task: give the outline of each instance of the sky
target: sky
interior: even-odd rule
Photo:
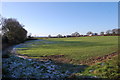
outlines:
[[[118,3],[116,2],[2,2],[2,16],[6,18],[15,18],[22,24],[26,26],[24,28],[29,32],[27,33],[32,33],[33,36],[48,36],[49,34],[53,36],[60,34],[65,35],[69,35],[75,32],[79,32],[81,34],[85,34],[89,31],[91,31],[95,33],[99,33],[102,31],[106,32],[104,31],[111,29],[118,28]]]

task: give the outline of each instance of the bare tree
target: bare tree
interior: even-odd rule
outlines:
[[[86,33],[88,34],[87,35],[93,34],[94,33],[90,31]]]
[[[62,38],[62,35],[60,34],[57,35],[58,38]]]
[[[106,33],[108,35],[112,34],[112,30],[107,30]]]
[[[100,35],[104,35],[104,32],[100,32]]]
[[[70,35],[74,37],[79,37],[81,35],[77,32],[73,33]]]
[[[112,34],[118,34],[118,29],[112,29]]]
[[[29,33],[28,38],[32,38],[32,33]]]
[[[51,35],[48,35],[49,38],[51,38]]]

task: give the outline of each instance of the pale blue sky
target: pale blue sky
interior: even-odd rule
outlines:
[[[32,33],[34,35],[44,36],[48,36],[49,34],[54,35],[60,34],[64,35],[68,35],[72,33],[77,31],[78,32],[81,34],[85,34],[89,31],[100,33],[101,31],[105,31],[109,29],[117,28],[118,26],[118,3],[116,2],[17,2],[6,2],[2,3],[2,16],[8,18],[15,18],[21,23],[25,25],[25,29],[28,30],[28,33]]]

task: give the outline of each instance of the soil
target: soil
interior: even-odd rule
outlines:
[[[85,61],[81,62],[82,64],[93,65],[96,63],[101,62],[103,62],[109,59],[112,59],[113,57],[118,55],[120,53],[116,52],[113,52],[113,53],[106,55],[105,55],[101,57],[92,58]]]
[[[82,65],[94,65],[94,64],[99,62],[103,62],[107,60],[112,58],[113,57],[118,55],[120,53],[116,52],[113,52],[113,53],[100,57],[91,58],[87,60],[83,61],[79,61],[71,59],[64,58],[66,57],[63,55],[53,55],[45,57],[43,58],[46,59],[50,59],[57,62],[64,63],[78,63]]]
[[[33,59],[38,61],[42,61],[45,60],[43,61],[51,60],[57,63],[79,63],[81,65],[94,65],[94,64],[99,62],[103,62],[107,60],[112,58],[113,57],[118,55],[120,53],[116,52],[113,52],[113,53],[100,57],[91,58],[84,61],[79,61],[71,59],[69,59],[65,58],[65,55],[53,55],[47,56],[43,56],[39,58],[34,59],[36,58],[31,58],[25,55],[21,55],[17,54],[18,58],[19,57],[30,59]]]

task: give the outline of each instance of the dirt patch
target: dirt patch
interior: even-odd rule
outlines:
[[[50,59],[51,58],[60,58],[65,56],[63,55],[52,55],[48,56],[42,56],[42,57]]]
[[[55,61],[57,63],[69,63],[73,60],[72,59],[62,58],[51,58],[51,60]]]
[[[120,53],[116,52],[113,52],[113,53],[106,55],[105,55],[101,57],[91,58],[85,61],[80,62],[81,64],[94,65],[94,64],[99,62],[103,62],[107,60],[112,58],[113,57],[118,55]]]
[[[40,57],[45,60],[50,60],[60,63],[68,63],[72,60],[65,58],[65,55],[51,55],[50,56],[46,56],[42,57],[44,56]]]
[[[66,55],[54,55],[43,57],[42,58],[42,59],[51,60],[52,60],[59,63],[77,63],[83,65],[94,65],[94,64],[99,62],[103,62],[109,59],[110,59],[115,56],[118,55],[118,52],[114,52],[112,53],[107,55],[101,56],[103,57],[98,57],[92,58],[82,61],[78,60],[68,59],[64,56]]]

